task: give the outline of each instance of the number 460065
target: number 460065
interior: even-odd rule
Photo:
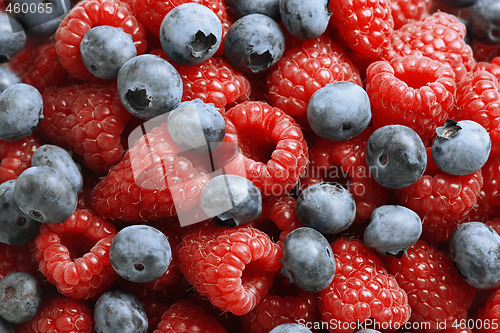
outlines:
[[[37,3],[39,4],[33,3],[9,3],[6,8],[6,12],[10,14],[26,14],[33,13],[31,14],[39,13],[41,14],[46,13],[48,14],[52,12],[53,8],[52,7],[52,3]]]

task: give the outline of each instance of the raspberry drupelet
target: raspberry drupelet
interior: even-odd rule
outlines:
[[[37,148],[42,145],[42,141],[36,133],[14,142],[9,142],[0,140],[0,183],[15,179],[26,169],[31,166],[31,158]]]
[[[416,21],[420,21],[430,15],[431,8],[434,1],[428,0],[392,0],[391,3],[391,11],[394,22],[394,29],[396,30],[400,28],[404,25],[411,22]]]

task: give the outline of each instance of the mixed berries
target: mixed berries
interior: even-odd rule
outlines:
[[[87,0],[75,1],[7,0],[0,3],[0,333],[96,333],[356,333],[500,333],[500,0]]]

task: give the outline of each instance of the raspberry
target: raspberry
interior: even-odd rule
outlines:
[[[295,229],[303,226],[298,219],[296,212],[296,199],[286,196],[281,197],[274,197],[263,201],[263,216],[267,219],[271,220],[281,231],[291,231]]]
[[[169,308],[167,304],[157,301],[146,298],[144,299],[140,299],[142,305],[146,313],[148,320],[148,332],[153,332],[160,322],[163,315]]]
[[[187,300],[180,300],[174,304],[164,313],[158,326],[154,333],[172,333],[195,332],[218,333],[225,333],[226,331],[218,322],[215,318],[208,316],[201,307]]]
[[[456,114],[459,115],[460,120],[471,120],[475,121],[484,127],[489,132],[492,143],[491,156],[500,155],[500,98],[499,83],[493,74],[480,70],[466,76],[463,80],[459,82],[457,89],[457,107]]]
[[[388,256],[386,261],[388,270],[396,279],[400,287],[406,292],[412,311],[411,322],[427,323],[431,326],[425,332],[437,332],[442,330],[441,324],[446,321],[449,329],[455,321],[459,322],[467,318],[467,310],[471,305],[475,292],[459,275],[452,262],[444,253],[422,241],[418,242],[407,250],[407,254],[400,259],[393,256]]]
[[[492,220],[486,222],[487,225],[491,227],[500,235],[500,218],[496,218]]]
[[[423,176],[415,183],[396,192],[399,198],[400,203],[416,212],[420,217],[423,223],[423,228],[422,237],[430,243],[434,243],[448,240],[451,234],[458,224],[464,222],[468,214],[476,204],[480,192],[483,185],[483,179],[481,170],[469,175],[459,176],[455,176],[443,173],[438,169],[432,161],[431,152],[431,148],[427,148],[428,162],[427,168]]]
[[[51,283],[55,285],[61,294],[78,299],[85,299],[94,298],[107,289],[114,283],[116,275],[109,262],[109,250],[116,231],[112,224],[103,220],[88,210],[78,210],[67,220],[61,224],[43,224],[35,241],[37,249],[35,254],[40,270],[48,279]]]
[[[64,148],[72,149],[77,155],[81,156],[86,166],[95,171],[105,171],[115,164],[122,158],[124,149],[121,143],[121,134],[130,118],[130,114],[124,109],[119,99],[116,88],[95,84],[86,84],[77,86],[75,85],[62,88],[50,88],[43,93],[44,105],[44,117],[39,127],[40,133],[56,144]]]
[[[301,47],[294,48],[286,52],[276,65],[270,69],[267,80],[268,98],[272,105],[279,108],[288,114],[294,116],[306,114],[308,102],[313,94],[321,88],[330,83],[341,81],[347,81],[362,85],[358,70],[344,54],[344,51],[330,40],[324,37],[304,42]]]
[[[471,71],[474,65],[474,60],[471,47],[465,43],[464,39],[466,32],[466,26],[460,22],[456,16],[442,12],[438,12],[420,21],[409,23],[394,32],[389,48],[385,49],[381,56],[382,59],[389,61],[399,56],[412,55],[422,55],[449,65],[453,70],[455,74],[455,79],[457,82],[463,78],[465,74]]]
[[[399,29],[404,25],[411,22],[415,21],[419,21],[423,19],[429,15],[432,5],[432,1],[428,0],[421,1],[417,0],[392,0],[391,3],[392,15],[394,22],[394,29]]]
[[[240,227],[232,228],[226,227],[224,228],[215,228],[203,229],[185,236],[182,242],[178,247],[178,254],[181,270],[184,274],[187,281],[193,285],[195,290],[208,297],[212,304],[225,311],[240,315],[250,312],[264,298],[272,284],[274,273],[282,267],[278,259],[282,257],[281,249],[269,239],[265,233],[250,227]]]
[[[473,69],[473,72],[476,72],[480,70],[486,71],[492,74],[496,77],[497,81],[500,81],[500,57],[495,57],[495,58],[491,60],[491,62],[477,62]]]
[[[12,58],[8,64],[10,69],[18,75],[24,83],[31,85],[38,89],[40,92],[49,87],[61,85],[66,77],[67,71],[62,67],[55,49],[55,43],[50,43],[46,44],[29,46],[22,50]]]
[[[407,126],[413,129],[426,141],[435,135],[435,129],[445,122],[454,105],[454,98],[456,90],[455,76],[450,67],[444,66],[440,61],[436,61],[426,57],[415,55],[393,58],[390,62],[384,61],[378,61],[369,66],[367,70],[367,81],[366,90],[371,101],[373,122],[376,128],[392,124],[399,124]]]
[[[489,323],[488,328],[485,324],[479,332],[484,333],[496,333],[500,332],[497,322],[500,317],[500,289],[497,289],[486,302],[479,312],[478,319],[485,323]]]
[[[241,156],[234,161],[233,168],[244,168],[246,177],[258,187],[264,197],[281,196],[285,194],[296,185],[307,164],[308,150],[300,128],[293,119],[278,108],[274,108],[263,102],[246,102],[238,105],[229,110],[226,115],[227,119],[232,122],[237,132],[237,143],[242,152]]]
[[[56,333],[63,332],[84,333],[93,332],[93,322],[91,310],[84,304],[77,300],[64,297],[59,297],[50,300],[43,303],[38,313],[34,318],[18,327],[18,333]]]
[[[367,58],[375,58],[379,56],[383,49],[388,47],[393,32],[394,22],[391,12],[391,1],[381,0],[368,2],[360,0],[354,1],[329,1],[329,10],[333,13],[329,23],[335,26],[342,37],[352,49]]]
[[[495,58],[496,57],[500,56],[500,47],[497,45],[487,45],[480,42],[476,40],[473,40],[472,45],[473,54],[476,61],[489,61]]]
[[[182,194],[184,199],[178,203],[184,209],[189,209],[198,203],[201,190],[208,181],[207,172],[202,170],[197,170],[189,160],[185,157],[177,155],[178,150],[168,134],[167,126],[164,124],[153,129],[136,142],[117,165],[111,168],[109,172],[94,189],[92,195],[92,206],[99,216],[107,220],[116,222],[135,221],[147,221],[176,215],[172,194],[166,180],[176,183],[176,194]]]
[[[320,292],[319,308],[324,321],[329,323],[330,331],[340,333],[355,332],[355,327],[346,323],[362,323],[371,318],[379,325],[384,325],[384,329],[389,329],[393,330],[407,322],[411,312],[406,293],[398,285],[395,278],[387,273],[383,266],[382,260],[359,240],[340,238],[333,243],[332,247],[336,262],[336,273],[330,286]],[[334,330],[334,325],[340,329]]]
[[[477,221],[484,221],[491,217],[497,216],[500,205],[500,158],[493,156],[483,167],[481,170],[483,178],[483,185],[477,201],[477,205],[471,213],[472,220]]]
[[[42,145],[42,141],[35,133],[29,136],[14,142],[9,142],[0,140],[0,183],[15,179],[26,169],[31,166],[31,158],[36,149]]]
[[[324,181],[333,181],[345,184],[349,191],[353,196],[356,202],[356,218],[355,223],[365,221],[370,218],[372,212],[375,208],[388,203],[390,191],[382,187],[374,180],[366,163],[365,154],[367,142],[373,130],[370,127],[361,134],[351,139],[341,142],[337,142],[322,140],[315,144],[310,151],[310,164],[305,177],[301,179],[302,188]]]
[[[32,274],[35,273],[37,264],[36,260],[32,254],[32,252],[35,247],[33,242],[29,242],[22,245],[17,246],[0,243],[0,280],[7,275],[14,272],[24,272]]]
[[[126,3],[116,0],[84,0],[75,5],[67,14],[61,22],[59,27],[55,34],[56,40],[56,50],[62,65],[71,75],[79,79],[90,80],[96,77],[88,71],[83,62],[80,52],[80,44],[86,32],[96,26],[105,25],[122,28],[124,32],[131,35],[137,50],[138,55],[142,54],[146,49],[145,31],[141,24],[136,19],[133,15],[130,8]]]

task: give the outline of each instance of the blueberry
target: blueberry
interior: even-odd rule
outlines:
[[[362,329],[360,330],[359,330],[353,333],[381,333],[380,331],[371,329]]]
[[[123,29],[110,26],[98,26],[89,30],[84,36],[80,44],[80,51],[83,62],[86,68],[94,75],[103,79],[111,79],[116,77],[120,68],[123,64],[137,55],[137,51],[131,35],[124,32]]]
[[[0,66],[0,93],[1,93],[7,88],[15,84],[22,83],[20,78],[7,67],[3,66]]]
[[[490,227],[483,223],[477,222],[468,222],[458,226],[453,233],[450,240],[450,253],[453,261],[457,269],[464,279],[472,286],[479,289],[488,289],[500,286],[500,236]]]
[[[442,2],[448,6],[455,8],[460,8],[469,7],[475,4],[476,0],[441,0]]]
[[[201,194],[200,203],[201,207],[207,216],[212,217],[216,217],[221,225],[235,226],[248,223],[253,221],[260,216],[262,209],[262,197],[260,191],[252,182],[245,178],[239,176],[229,175],[220,175],[210,180],[204,187]]]
[[[280,0],[279,7],[282,21],[287,30],[293,35],[298,38],[306,40],[314,39],[320,36],[325,32],[332,14],[329,10],[329,0],[308,0],[307,2],[302,0]]]
[[[486,45],[500,45],[500,1],[496,0],[478,0],[472,7],[471,13],[469,19],[469,25],[473,38]]]
[[[387,255],[391,254],[399,258],[406,254],[406,250],[417,242],[421,235],[422,231],[422,223],[420,217],[413,211],[405,207],[396,205],[387,205],[376,208],[372,213],[369,225],[367,227],[364,234],[364,243],[369,247],[373,249],[381,255]]]
[[[172,110],[168,115],[167,127],[171,139],[180,147],[187,150],[202,151],[207,151],[207,144],[211,150],[217,148],[223,140],[226,132],[226,127],[224,119],[212,103],[205,103],[200,99],[193,100],[181,103]]]
[[[6,321],[1,317],[0,318],[0,332],[3,333],[15,333],[14,328],[12,324]]]
[[[4,12],[0,11],[0,63],[9,61],[11,57],[23,49],[26,43],[26,35],[21,24],[17,20],[12,17],[10,17]]]
[[[6,275],[3,279],[0,280],[0,317],[1,317],[11,323],[20,324],[28,321],[36,315],[40,307],[42,300],[42,293],[41,288],[38,282],[31,274],[20,272],[17,272]]]
[[[313,228],[324,234],[331,234],[338,233],[347,229],[351,226],[354,221],[356,213],[356,205],[354,199],[348,190],[337,183],[322,183],[310,186],[303,190],[299,196],[296,203],[296,211],[298,219],[306,226]]]
[[[117,85],[120,99],[124,107],[133,115],[143,119],[150,119],[170,111],[181,101],[183,90],[182,79],[174,67],[165,60],[157,56],[149,54],[145,54],[133,58],[128,61],[120,68],[117,78]]]
[[[342,141],[347,140],[363,132],[369,124],[371,120],[371,112],[370,101],[365,90],[356,84],[349,82],[339,82],[328,84],[314,93],[309,102],[307,110],[307,117],[312,130],[319,136],[328,140],[335,141]]]
[[[279,4],[280,0],[254,0],[250,1],[246,0],[225,0],[229,12],[231,16],[237,19],[250,14],[260,14],[265,15],[279,22],[280,17]]]
[[[281,260],[283,264],[282,270],[282,274],[290,279],[291,282],[303,289],[310,292],[318,292],[329,286],[333,279],[335,272],[336,265],[334,256],[330,245],[325,237],[317,231],[311,228],[305,227],[301,227],[288,234],[283,244],[283,256]]]
[[[21,83],[10,86],[0,94],[0,139],[8,141],[16,141],[31,134],[33,129],[38,125],[43,116],[42,112],[43,108],[43,102],[42,97],[36,88],[30,85]]]
[[[43,223],[56,224],[64,222],[73,214],[76,209],[78,200],[77,192],[69,180],[63,175],[55,169],[47,166],[35,166],[27,169],[17,178],[14,190],[14,197],[18,206],[26,215],[35,220]]]
[[[109,256],[111,264],[115,271],[122,277],[127,280],[134,282],[148,282],[156,279],[162,276],[168,268],[172,259],[172,251],[167,237],[161,232],[155,228],[144,225],[134,225],[125,228],[118,232],[112,243]]]
[[[148,330],[148,319],[141,303],[134,295],[120,290],[113,290],[102,293],[95,305],[94,312],[95,329],[96,333],[146,333]]]
[[[242,72],[249,73],[256,73],[265,71],[272,66],[282,57],[285,47],[285,38],[283,32],[278,24],[272,19],[267,16],[260,14],[250,14],[239,19],[232,25],[227,34],[224,44],[224,53],[225,57],[232,66]]]
[[[313,333],[309,329],[302,325],[294,323],[286,323],[278,326],[271,330],[269,333]]]
[[[26,34],[36,37],[51,37],[56,31],[60,23],[71,8],[71,0],[12,0],[12,5],[17,4],[20,6],[28,6],[29,10],[21,11],[14,16],[21,24],[24,27]]]
[[[481,169],[488,159],[491,149],[491,140],[487,131],[480,125],[474,121],[466,120],[456,122],[452,120],[447,120],[444,126],[438,127],[436,131],[437,135],[433,142],[432,149],[432,156],[436,166],[444,172],[453,175],[465,175],[473,173]]]
[[[397,189],[411,185],[419,179],[426,169],[427,161],[426,149],[422,141],[416,132],[412,129],[408,127],[400,125],[389,125],[378,129],[371,135],[367,143],[366,158],[370,173],[379,184],[385,187],[393,189]]]
[[[20,210],[14,198],[14,188],[16,180],[11,180],[0,184],[0,243],[3,243],[13,245],[21,245],[33,239],[37,236],[39,230],[40,224],[27,216]]]
[[[75,188],[76,192],[80,192],[83,186],[83,178],[80,170],[72,158],[69,152],[64,149],[54,145],[46,144],[39,147],[32,156],[31,165],[34,166],[46,166],[54,168],[67,178]]]
[[[195,3],[185,3],[174,8],[163,19],[160,29],[160,40],[163,49],[170,59],[179,64],[184,65],[197,65],[202,63],[214,55],[221,43],[222,37],[222,25],[216,14],[206,6]]]

